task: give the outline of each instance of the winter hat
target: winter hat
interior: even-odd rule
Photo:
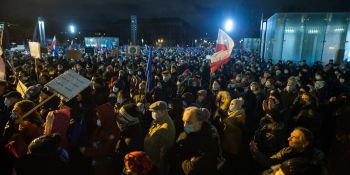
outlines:
[[[121,107],[119,111],[119,114],[124,115],[122,116],[129,120],[134,120],[135,117],[136,119],[139,115],[138,109],[136,104],[134,103],[129,103],[131,104],[126,104]]]
[[[148,155],[144,152],[140,151],[133,151],[135,152],[131,152],[124,157],[124,161],[125,167],[127,170],[140,175],[144,175],[148,173],[152,168],[152,162]]]

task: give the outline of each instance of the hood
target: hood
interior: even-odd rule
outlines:
[[[112,127],[116,124],[115,117],[114,109],[113,105],[109,103],[106,103],[101,105],[97,107],[96,108],[96,113],[97,117],[101,120],[102,128],[108,128],[108,129]]]

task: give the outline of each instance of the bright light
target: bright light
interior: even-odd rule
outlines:
[[[230,19],[226,21],[225,24],[225,30],[228,32],[232,31],[233,27],[233,25],[234,25],[232,20]]]
[[[71,25],[70,24],[69,29],[71,33],[75,33],[75,26]]]

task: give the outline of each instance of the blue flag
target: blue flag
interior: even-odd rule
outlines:
[[[152,70],[152,47],[150,47],[149,50],[148,57],[147,66],[145,74],[147,79],[146,84],[146,92],[150,92],[153,88]]]

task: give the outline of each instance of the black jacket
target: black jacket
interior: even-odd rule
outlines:
[[[218,140],[219,138],[216,130],[212,126],[211,124],[207,123],[203,123],[202,129],[200,131],[188,134],[186,139],[178,141],[175,147],[182,169],[182,173],[189,175],[197,175],[209,174],[213,175],[217,174],[217,162],[219,155],[219,149]]]

